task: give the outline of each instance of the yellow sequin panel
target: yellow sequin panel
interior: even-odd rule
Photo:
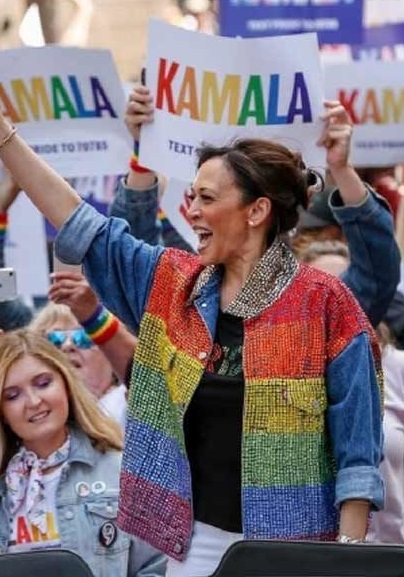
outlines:
[[[138,364],[157,371],[161,371],[164,375],[172,402],[183,405],[188,404],[199,382],[203,372],[203,364],[183,351],[177,349],[169,339],[166,333],[165,323],[161,319],[146,313],[142,321],[139,342],[135,355],[135,359]]]
[[[162,359],[161,355],[164,353],[165,347],[160,345],[161,340],[166,331],[166,327],[163,320],[149,314],[146,312],[142,319],[140,326],[138,344],[135,351],[135,361],[138,363],[156,371],[164,369],[168,362],[168,351],[166,351],[166,357]]]
[[[327,405],[327,399],[324,378],[311,378],[309,379],[269,379],[249,380],[246,384],[246,394],[244,408],[244,432],[285,433],[323,432],[325,427],[325,412]]]

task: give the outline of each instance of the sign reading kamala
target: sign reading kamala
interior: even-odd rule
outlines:
[[[147,68],[148,85],[153,95],[156,108],[154,122],[143,127],[139,161],[143,165],[186,182],[192,180],[195,170],[195,149],[203,142],[222,145],[235,137],[256,137],[276,139],[292,149],[300,151],[307,164],[321,168],[325,166],[325,151],[316,145],[322,126],[320,116],[323,112],[323,82],[316,36],[311,34],[277,38],[245,39],[232,39],[191,32],[154,20],[149,29]]]
[[[362,30],[363,0],[220,0],[220,30],[222,35],[249,37],[269,36],[307,32],[317,32],[320,44],[359,44],[362,39]]]
[[[127,159],[131,151],[131,140],[123,121],[125,99],[122,86],[109,51],[48,46],[41,48],[22,48],[0,51],[0,60],[2,73],[0,84],[0,105],[2,112],[6,115],[36,152],[40,155],[64,177],[112,174],[118,174],[126,170]]]
[[[328,99],[339,99],[348,111],[354,124],[354,128],[351,157],[354,164],[358,166],[382,166],[391,165],[403,162],[404,154],[404,86],[402,70],[403,66],[402,62],[370,61],[357,62],[325,66],[325,82]]]

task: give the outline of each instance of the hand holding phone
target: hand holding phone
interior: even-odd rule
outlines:
[[[77,273],[82,274],[82,266],[81,264],[77,265],[68,264],[64,263],[58,259],[54,252],[53,253],[53,272],[62,272],[64,271],[73,272]]]
[[[17,297],[17,289],[15,269],[11,268],[0,268],[0,302],[3,302],[13,300]]]

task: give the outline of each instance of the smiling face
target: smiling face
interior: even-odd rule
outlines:
[[[68,396],[63,378],[58,372],[42,361],[30,355],[25,355],[10,366],[6,375],[0,402],[0,411],[3,419],[28,450],[31,450],[43,459],[48,456],[63,444],[66,438],[66,427],[69,411]]]
[[[197,173],[190,195],[191,202],[187,214],[194,232],[198,235],[199,243],[197,250],[203,265],[216,264],[228,265],[239,260],[243,260],[252,248],[252,216],[254,212],[254,203],[243,204],[241,192],[234,182],[233,176],[221,157],[213,157],[202,164]]]

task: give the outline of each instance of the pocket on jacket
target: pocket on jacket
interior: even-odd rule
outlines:
[[[116,521],[117,515],[117,502],[112,502],[107,500],[99,502],[87,502],[85,506],[87,514],[94,530],[95,538],[95,553],[102,555],[112,555],[128,551],[130,546],[130,537],[118,528]]]
[[[290,426],[298,432],[323,432],[325,425],[325,412],[327,408],[327,396],[324,384],[301,382],[282,389],[282,400],[286,403],[287,407],[286,411],[290,419]]]

